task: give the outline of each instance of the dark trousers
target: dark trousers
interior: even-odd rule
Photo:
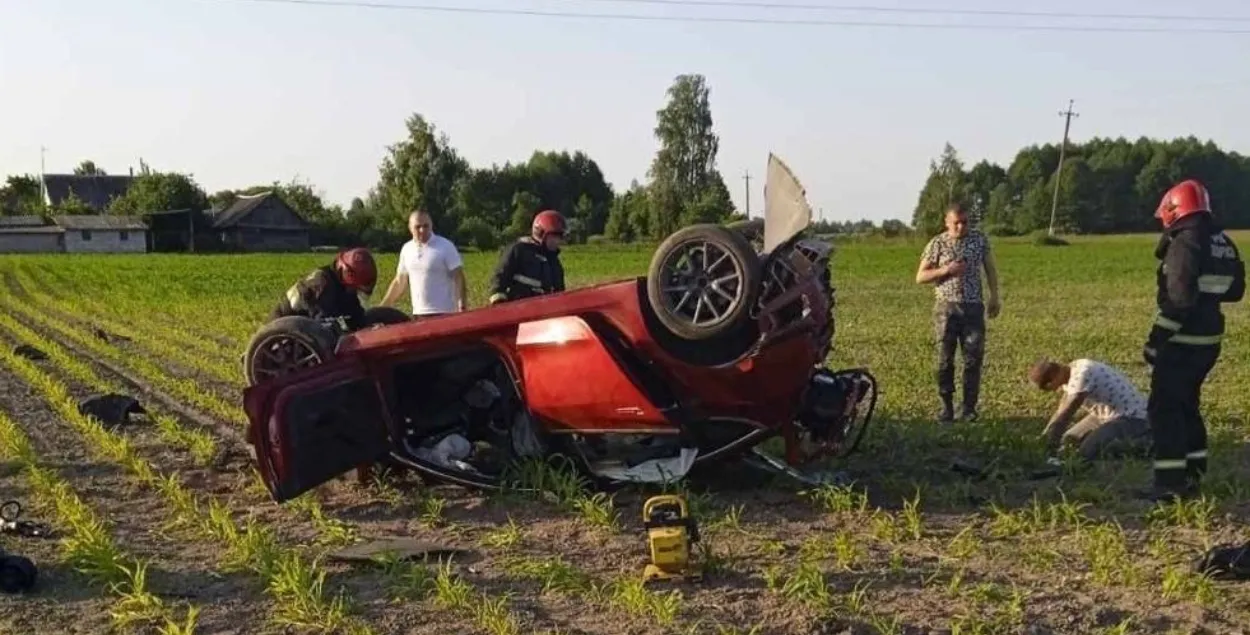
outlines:
[[[967,410],[975,409],[978,401],[984,355],[985,333],[985,308],[983,303],[969,303],[939,302],[934,306],[933,321],[938,351],[937,380],[939,392],[947,401],[955,391],[954,378],[956,348],[961,349],[963,360],[963,405]]]
[[[1154,442],[1154,479],[1157,487],[1172,490],[1199,485],[1207,467],[1207,433],[1205,423],[1200,411],[1201,386],[1219,358],[1220,345],[1197,346],[1193,345],[1165,344],[1159,348],[1151,378],[1151,390],[1148,401],[1148,416]]]

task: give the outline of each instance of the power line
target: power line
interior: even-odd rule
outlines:
[[[499,15],[631,21],[748,24],[766,25],[868,27],[1005,31],[1053,31],[1119,33],[1163,33],[1250,34],[1250,29],[1160,27],[1069,26],[1012,24],[952,24],[867,21],[695,16],[671,16],[573,12],[410,4],[362,0],[212,0],[219,2],[240,2],[282,4],[324,7],[346,7],[379,10],[401,10],[430,13],[451,13],[489,15]]]
[[[776,2],[717,0],[563,0],[576,2],[673,6],[737,8],[842,12],[912,14],[1016,17],[1141,20],[1221,22],[1250,22],[1250,16],[1208,16],[1169,14],[1097,13],[975,9],[891,7],[868,5],[845,5],[791,2]]]

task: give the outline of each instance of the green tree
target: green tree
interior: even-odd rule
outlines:
[[[178,173],[146,171],[137,176],[125,194],[112,200],[108,208],[109,214],[124,215],[137,215],[152,212],[182,209],[190,209],[198,212],[208,208],[208,196],[198,185],[191,176]]]
[[[40,179],[34,175],[11,175],[6,178],[4,186],[0,188],[0,213],[14,215],[35,215],[41,213],[44,206]]]
[[[930,162],[930,172],[921,191],[913,214],[912,225],[919,231],[926,234],[932,234],[942,230],[945,211],[952,202],[965,202],[964,183],[967,177],[963,168],[963,163],[954,147],[950,143],[946,143],[939,160]]]
[[[705,222],[726,219],[735,213],[722,177],[716,166],[720,138],[714,133],[710,102],[710,91],[702,74],[678,75],[667,91],[668,102],[657,113],[657,124],[654,130],[660,146],[650,168],[650,221],[647,228],[651,238],[659,238],[673,231],[693,217]]]
[[[83,160],[78,166],[74,168],[73,173],[76,175],[91,175],[102,176],[107,175],[105,171],[97,166],[92,160]]]
[[[90,207],[87,203],[77,196],[75,192],[71,191],[68,196],[61,201],[60,205],[55,207],[52,212],[54,215],[93,215],[97,213],[94,209]]]
[[[1059,180],[1056,223],[1066,231],[1096,233],[1158,231],[1153,211],[1164,191],[1186,177],[1200,179],[1208,188],[1217,217],[1224,226],[1235,229],[1250,227],[1250,158],[1220,149],[1215,143],[1190,137],[1162,140],[1143,138],[1132,140],[1122,138],[1094,138],[1084,143],[1070,143]],[[1025,233],[1048,228],[1054,198],[1059,149],[1057,144],[1041,144],[1020,149],[1005,172],[985,160],[977,164],[962,183],[961,194],[970,206],[979,209],[989,188],[985,216],[987,230],[994,233]],[[933,173],[942,171],[936,162],[920,193],[916,216],[918,221],[937,204],[941,182]]]
[[[441,133],[420,114],[412,114],[405,122],[406,137],[402,141],[390,146],[379,170],[379,181],[376,187],[377,215],[383,229],[398,234],[406,234],[407,217],[415,209],[425,209],[443,234],[455,237],[459,219],[454,214],[454,188],[457,181],[469,172],[469,165],[452,147],[447,136]]]

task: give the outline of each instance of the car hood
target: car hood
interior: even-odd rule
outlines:
[[[763,252],[770,253],[805,230],[811,224],[812,210],[805,197],[805,190],[788,166],[774,154],[770,152],[766,176],[764,201],[765,207],[764,217],[765,225]]]

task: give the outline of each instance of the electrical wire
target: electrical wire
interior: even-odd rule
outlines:
[[[210,0],[218,2],[264,3],[324,7],[345,7],[376,10],[397,10],[430,13],[450,13],[488,15],[503,15],[621,21],[713,23],[798,26],[824,26],[1001,31],[1047,31],[1103,33],[1194,33],[1243,35],[1250,34],[1250,29],[1165,27],[1136,27],[1017,24],[958,24],[806,19],[779,19],[756,17],[684,16],[596,13],[518,9],[448,6],[444,5],[406,4],[376,0]]]
[[[1068,19],[1097,19],[1216,22],[1250,22],[1250,16],[1213,16],[1168,14],[1094,13],[975,9],[894,7],[863,5],[845,5],[810,3],[715,0],[562,0],[574,2],[692,7],[706,7],[841,12],[979,16],[1049,18]]]

